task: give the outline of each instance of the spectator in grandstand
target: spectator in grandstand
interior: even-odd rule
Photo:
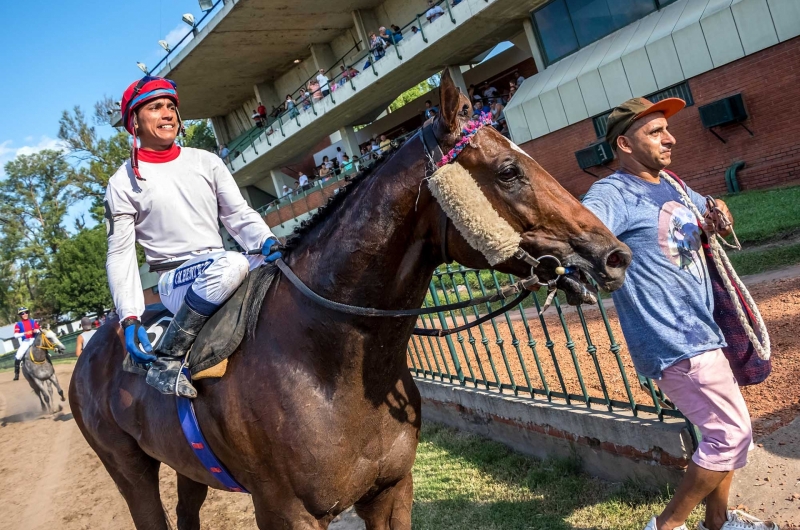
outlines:
[[[504,112],[503,113],[504,107],[499,98],[494,100],[490,107],[490,111],[492,115],[493,122],[492,125],[499,130],[501,121],[505,121]]]
[[[490,86],[488,83],[484,84],[482,93],[484,100],[487,104],[491,104],[494,98],[498,91],[494,86]]]
[[[257,109],[258,114],[261,116],[263,122],[266,123],[267,114],[266,109],[266,107],[259,101]]]
[[[287,94],[286,99],[284,104],[285,104],[286,109],[289,113],[289,118],[292,119],[298,116],[299,112],[297,109],[297,105],[294,99],[291,94]]]
[[[225,144],[221,144],[219,148],[219,156],[223,161],[227,163],[228,161],[229,154],[229,150],[226,146]]]
[[[320,87],[319,83],[315,78],[309,81],[307,88],[309,93],[311,94],[311,98],[313,98],[313,102],[320,101],[323,97]]]
[[[395,44],[399,42],[403,39],[403,36],[400,27],[396,25],[391,25],[392,34],[393,38],[393,41]]]
[[[416,27],[418,26],[412,26],[411,29],[412,34],[417,34],[419,31],[420,30]]]
[[[488,108],[484,107],[483,102],[479,99],[475,101],[473,108],[473,118],[479,118],[491,111]]]
[[[391,152],[392,149],[391,140],[388,139],[386,135],[381,135],[380,139],[381,139],[379,146],[382,154],[386,154],[390,152]]]
[[[380,26],[378,35],[385,41],[387,47],[394,44],[394,41],[391,34],[391,30],[387,30],[387,28],[383,26]]]
[[[281,198],[290,195],[292,191],[287,185],[283,185],[281,194]]]
[[[329,79],[325,74],[325,69],[319,69],[316,79],[319,84],[319,89],[322,93],[322,97],[327,97],[330,93]]]
[[[343,162],[344,157],[348,155],[341,149],[342,148],[337,146],[336,151],[336,158],[340,163]]]
[[[515,79],[515,84],[517,88],[519,88],[526,78],[517,71],[516,70],[513,74],[513,75]]]
[[[254,121],[256,126],[259,127],[263,127],[263,123],[261,115],[254,109],[252,114],[251,117]]]
[[[425,119],[429,119],[435,115],[438,110],[438,108],[434,106],[433,105],[431,100],[426,100],[425,103]]]
[[[444,10],[440,6],[436,4],[434,0],[428,0],[428,4],[429,8],[425,15],[429,23],[431,23],[444,14]]]
[[[298,178],[297,185],[298,183],[298,189],[303,190],[305,190],[309,188],[309,181],[308,177],[304,172],[300,171]]]
[[[350,160],[349,156],[345,154],[343,155],[342,168],[345,174],[346,173],[347,173],[353,169],[353,164]]]
[[[385,56],[385,50],[386,44],[384,40],[373,32],[371,32],[369,38],[370,36],[370,48],[372,52],[374,60],[376,62]]]

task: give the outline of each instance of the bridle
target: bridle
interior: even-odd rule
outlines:
[[[412,333],[421,336],[445,336],[472,328],[500,315],[521,303],[539,286],[547,286],[549,293],[541,312],[548,308],[557,292],[556,283],[558,278],[566,273],[565,269],[554,255],[545,255],[535,258],[520,247],[515,252],[513,257],[521,260],[531,267],[531,275],[501,289],[494,294],[455,303],[428,308],[388,310],[355,306],[334,301],[321,296],[309,288],[291,269],[281,258],[274,263],[291,284],[305,296],[321,307],[341,313],[364,317],[405,317],[447,312],[487,303],[507,300],[510,296],[515,296],[511,302],[502,305],[497,309],[466,324],[448,329],[426,328],[414,328]],[[426,168],[426,180],[430,177],[437,166],[447,155],[449,164],[455,159],[458,153],[445,155],[433,131],[433,122],[429,121],[414,136],[420,136],[429,164]],[[534,270],[545,259],[554,260],[557,265],[555,269],[556,277],[546,282],[541,282]],[[451,222],[443,211],[441,225],[441,255],[446,264],[451,262],[447,252],[447,231]],[[464,130],[461,137],[474,135],[483,124],[473,130]],[[249,255],[261,254],[261,248],[247,251]]]

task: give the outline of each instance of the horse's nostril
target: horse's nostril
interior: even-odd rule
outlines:
[[[627,266],[629,261],[624,253],[620,250],[616,250],[611,253],[607,256],[606,263],[607,267],[614,269]]]

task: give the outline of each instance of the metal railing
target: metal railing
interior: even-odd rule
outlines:
[[[602,303],[588,317],[581,306],[566,310],[558,298],[545,315],[540,315],[544,293],[540,292],[501,316],[460,333],[444,337],[412,337],[408,345],[408,364],[412,374],[419,378],[436,380],[534,399],[557,400],[567,404],[616,411],[632,411],[634,415],[644,412],[657,414],[662,421],[664,417],[683,417],[679,411],[664,406],[667,401],[650,379],[637,376],[628,356],[623,356],[623,347],[615,338],[616,321],[611,321]],[[440,267],[434,274],[424,306],[430,307],[477,298],[517,280],[512,275],[448,265]],[[483,305],[421,317],[417,326],[449,328],[464,324],[498,307]]]
[[[270,136],[279,130],[282,136],[286,136],[283,125],[294,119],[299,127],[302,127],[298,119],[301,112],[311,112],[316,115],[315,104],[319,104],[328,96],[335,105],[335,91],[346,83],[339,83],[343,75],[340,71],[329,82],[330,91],[328,95],[314,100],[312,93],[306,94],[308,84],[317,74],[311,77],[291,94],[293,98],[295,94],[299,94],[299,99],[296,99],[297,106],[293,109],[284,109],[274,118],[268,117],[267,123],[260,127],[256,126],[237,137],[226,144],[230,153],[225,162],[233,172],[233,161],[241,156],[243,164],[247,162],[243,153],[248,147],[252,147],[258,157],[255,144],[262,135],[266,134],[267,143],[271,147]],[[349,55],[356,49],[361,48],[362,41],[359,42],[335,62],[325,73],[327,75],[335,68],[341,65],[345,67],[346,72],[363,59],[369,57],[368,62],[357,75],[363,74],[366,68],[370,68],[375,76],[379,75],[374,65],[380,58],[375,56],[373,48],[365,48],[355,55]],[[400,61],[404,59],[398,47],[412,34],[419,33],[426,45],[429,41],[424,32],[424,27],[432,23],[424,18],[425,13],[419,13],[408,23],[400,29],[401,39],[390,44]],[[439,0],[433,5],[445,7],[445,13],[453,24],[457,23],[449,0]],[[353,91],[358,90],[353,81],[353,76],[348,76],[347,80]],[[299,108],[302,102],[303,109]],[[415,26],[417,31],[412,31]]]

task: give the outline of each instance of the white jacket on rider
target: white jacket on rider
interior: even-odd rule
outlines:
[[[226,255],[229,261],[243,261],[247,268],[247,261],[240,253],[224,252],[218,220],[244,249],[261,248],[268,237],[275,237],[260,215],[247,204],[232,176],[220,158],[207,151],[186,147],[173,146],[169,153],[151,154],[140,150],[139,168],[143,181],[136,178],[128,161],[110,178],[105,197],[105,213],[108,237],[107,272],[113,300],[121,319],[132,316],[140,317],[144,310],[144,298],[137,263],[135,241],[143,247],[147,263],[151,265],[166,265],[214,253],[214,257]],[[234,291],[246,274],[239,274],[219,292],[206,299],[215,304],[221,303]],[[162,292],[162,301],[174,312],[182,300],[168,300]],[[224,272],[219,276],[224,281]]]

